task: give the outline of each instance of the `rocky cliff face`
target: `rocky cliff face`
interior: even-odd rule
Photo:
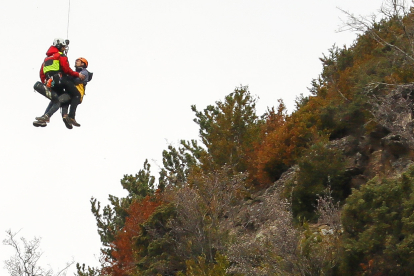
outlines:
[[[376,128],[365,135],[359,137],[349,136],[330,142],[330,146],[342,150],[347,160],[346,172],[351,176],[351,187],[356,188],[365,183],[370,179],[376,176],[383,177],[391,177],[399,175],[407,169],[413,162],[414,153],[407,138],[400,134],[391,132],[387,129],[377,125]]]
[[[282,174],[280,178],[270,187],[255,194],[248,200],[233,209],[234,219],[228,227],[232,228],[232,233],[238,241],[228,251],[229,260],[233,263],[231,271],[251,275],[267,275],[281,273],[282,266],[284,273],[288,272],[292,274],[305,272],[314,275],[321,275],[339,263],[341,237],[342,233],[341,218],[341,207],[329,196],[319,197],[316,209],[320,219],[316,222],[306,223],[301,228],[295,225],[290,202],[286,200],[289,190],[295,187],[300,170],[299,166],[295,165]],[[350,188],[358,189],[374,177],[383,178],[398,177],[408,169],[414,162],[414,155],[410,112],[401,112],[398,121],[393,120],[393,127],[389,127],[376,121],[372,121],[363,126],[362,135],[352,134],[329,142],[326,147],[341,151],[345,160],[345,174],[349,182]],[[275,255],[284,257],[279,262]]]

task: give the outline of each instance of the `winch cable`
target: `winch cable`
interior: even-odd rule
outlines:
[[[70,16],[70,0],[68,2],[68,13],[67,28],[67,35],[66,39],[69,39],[68,32],[69,34],[69,30]]]

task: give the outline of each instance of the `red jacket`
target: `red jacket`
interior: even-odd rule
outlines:
[[[79,77],[79,73],[75,71],[74,71],[70,68],[67,56],[62,53],[60,53],[58,49],[54,46],[51,46],[46,53],[47,57],[46,56],[45,61],[50,59],[55,60],[59,60],[60,66],[60,70],[64,73],[71,76],[76,77],[74,78]],[[46,77],[43,71],[44,63],[43,61],[40,71],[40,78],[43,84],[46,78]]]

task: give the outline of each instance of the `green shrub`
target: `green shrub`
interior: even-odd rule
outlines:
[[[317,217],[314,212],[318,195],[322,194],[325,189],[330,186],[332,190],[332,195],[335,200],[342,200],[349,194],[348,181],[344,171],[345,163],[342,152],[340,150],[328,148],[325,143],[317,143],[311,147],[300,159],[298,163],[299,167],[297,182],[293,190],[292,197],[292,204],[293,212],[296,217],[300,217],[312,220]]]
[[[413,275],[414,267],[414,165],[398,179],[384,179],[374,178],[358,190],[354,190],[344,206],[342,217],[344,233],[344,243],[345,254],[341,268],[343,275]]]
[[[222,255],[217,252],[215,256],[215,263],[210,263],[207,261],[205,256],[198,256],[197,259],[191,259],[186,261],[186,273],[180,272],[176,276],[198,276],[202,275],[209,276],[223,276],[228,275],[226,271],[229,265],[229,263],[226,256]]]

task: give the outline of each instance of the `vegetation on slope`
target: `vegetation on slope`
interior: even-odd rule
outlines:
[[[409,275],[413,272],[412,250],[413,243],[412,218],[414,174],[412,168],[400,176],[412,162],[412,114],[414,22],[414,14],[406,9],[399,0],[390,0],[382,10],[383,19],[371,21],[348,14],[347,28],[362,32],[351,48],[334,46],[321,59],[323,70],[319,77],[312,82],[309,96],[298,97],[295,112],[287,114],[283,101],[260,116],[256,114],[255,106],[256,100],[246,87],[238,87],[222,100],[200,111],[194,105],[195,123],[199,126],[200,141],[182,141],[178,147],[170,146],[163,153],[163,164],[156,186],[148,162],[135,176],[125,175],[121,182],[129,194],[124,198],[110,197],[110,204],[102,209],[96,198],[91,201],[102,243],[102,267],[88,268],[78,265],[78,276],[107,275],[121,276],[132,275]]]

